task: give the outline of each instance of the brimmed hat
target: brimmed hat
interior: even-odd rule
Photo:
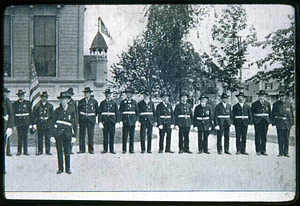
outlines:
[[[236,96],[235,94],[236,97],[241,96],[246,97],[244,94],[244,92],[239,92]]]
[[[82,92],[86,92],[84,93],[89,92],[89,93],[94,92],[89,88],[91,87],[85,87],[84,91]]]
[[[204,98],[208,99],[210,98],[203,94],[199,97],[199,101],[200,100]]]
[[[5,92],[9,93],[11,91],[7,89],[9,88],[4,87],[3,90],[3,92]]]
[[[127,88],[125,89],[125,93],[132,93],[133,94],[134,93],[133,89]]]
[[[71,94],[69,95],[74,95],[73,88],[70,87],[67,91],[67,93]]]
[[[189,96],[188,92],[184,91],[180,93],[180,97],[185,96],[189,97]]]
[[[21,89],[19,89],[17,94],[16,92],[17,97],[18,96],[20,96],[25,94],[26,92]]]
[[[112,93],[110,89],[108,88],[107,88],[104,93],[107,94],[111,94]]]
[[[264,90],[260,90],[259,93],[255,93],[258,95],[268,95],[268,93]]]
[[[44,97],[48,97],[49,96],[47,92],[48,91],[43,91],[41,95],[39,96]]]
[[[222,93],[222,95],[220,95],[221,99],[225,99],[230,97],[225,93]]]
[[[282,90],[280,91],[279,92],[278,96],[284,96],[288,95],[288,93]]]
[[[61,91],[60,96],[57,97],[57,99],[68,98],[72,97],[66,92],[62,92]]]

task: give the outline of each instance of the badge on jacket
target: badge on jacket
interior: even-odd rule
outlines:
[[[208,109],[206,112],[207,116],[209,113]]]

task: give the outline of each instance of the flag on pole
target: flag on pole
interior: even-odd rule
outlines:
[[[100,25],[100,29],[101,33],[102,33],[109,37],[109,38],[113,38],[110,36],[110,34],[108,30],[104,23],[100,17],[98,17],[98,20]]]
[[[30,72],[29,76],[30,80],[30,86],[29,84],[30,92],[30,96],[29,98],[32,106],[32,110],[35,105],[36,105],[39,100],[40,95],[39,84],[39,83],[35,66],[34,61],[34,51],[32,47],[31,50],[31,59]]]

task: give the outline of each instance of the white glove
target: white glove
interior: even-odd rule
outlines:
[[[175,126],[173,124],[169,127],[172,129],[174,129]]]
[[[218,124],[215,128],[216,130],[220,130],[220,126]]]
[[[7,138],[11,136],[12,134],[12,128],[7,128],[6,133]]]
[[[198,131],[198,127],[194,127],[194,131],[198,132],[196,131]]]
[[[58,125],[56,124],[53,126],[56,128],[58,128]]]
[[[157,123],[155,122],[153,126],[156,127],[157,127]]]
[[[101,121],[99,124],[99,128],[103,129],[104,127],[103,123]]]
[[[121,128],[122,126],[123,128],[123,122],[122,121],[119,123]]]
[[[209,131],[213,128],[209,127],[209,129],[208,127]]]
[[[176,124],[175,129],[179,130],[179,126],[177,125]]]
[[[29,125],[29,129],[32,129],[32,125]]]
[[[35,129],[37,129],[37,125],[35,125],[37,124],[33,125],[33,129],[37,130]]]
[[[118,121],[116,124],[116,128],[120,128],[120,123]]]
[[[234,129],[234,125],[231,125],[230,128],[230,130],[233,130]]]
[[[5,121],[8,121],[9,115],[5,115],[4,117]]]
[[[74,137],[71,138],[71,143],[73,143],[77,141],[78,140]]]
[[[55,137],[51,137],[50,140],[52,143],[56,143],[56,141]]]
[[[193,124],[192,126],[191,124],[190,130],[193,130],[194,128]]]
[[[159,129],[163,129],[163,125],[159,125],[158,129],[159,127]]]

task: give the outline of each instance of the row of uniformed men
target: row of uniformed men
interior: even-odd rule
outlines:
[[[294,121],[292,106],[284,101],[286,94],[279,92],[280,100],[273,105],[273,112],[271,113],[270,103],[265,100],[267,93],[262,89],[258,94],[259,100],[253,103],[251,108],[244,101],[245,96],[241,91],[237,96],[239,103],[232,107],[227,103],[228,95],[223,93],[221,97],[222,101],[216,106],[213,115],[212,108],[207,103],[208,96],[202,95],[200,99],[200,103],[195,109],[193,114],[191,105],[187,103],[188,94],[184,92],[180,94],[180,102],[173,111],[172,107],[168,101],[169,96],[166,92],[162,94],[162,101],[155,109],[148,92],[144,92],[144,100],[138,103],[132,99],[133,90],[126,90],[126,98],[120,102],[120,109],[111,97],[111,92],[108,88],[105,92],[106,99],[100,103],[99,108],[97,101],[91,97],[92,90],[88,87],[83,90],[85,97],[77,103],[70,97],[74,94],[72,88],[60,94],[61,104],[53,114],[53,106],[47,101],[48,95],[45,91],[41,96],[41,101],[35,106],[31,116],[31,107],[29,102],[24,99],[24,93],[21,89],[17,94],[20,98],[13,104],[16,128],[18,132],[18,156],[21,152],[23,143],[24,154],[28,156],[27,147],[27,138],[28,128],[38,129],[38,155],[43,154],[43,136],[45,136],[46,148],[46,153],[50,155],[50,136],[55,136],[59,162],[59,173],[63,172],[62,148],[64,148],[66,163],[66,172],[70,173],[70,162],[69,155],[72,149],[71,144],[71,136],[77,137],[77,121],[79,120],[79,153],[85,153],[85,134],[88,130],[88,147],[89,153],[94,154],[94,128],[97,114],[100,128],[103,128],[103,141],[104,148],[101,153],[108,153],[108,141],[110,152],[115,154],[114,147],[114,139],[115,127],[123,126],[123,153],[127,153],[127,145],[128,133],[130,137],[129,153],[134,153],[134,135],[136,126],[140,126],[141,133],[141,152],[145,154],[145,138],[147,130],[147,152],[151,154],[152,130],[153,126],[158,126],[160,135],[159,146],[159,153],[162,153],[165,134],[167,142],[165,152],[173,153],[170,148],[171,138],[171,130],[176,126],[179,130],[179,153],[192,153],[189,149],[189,133],[190,129],[198,130],[198,153],[208,153],[208,135],[212,128],[217,129],[217,153],[222,154],[222,136],[224,135],[225,154],[229,154],[229,134],[231,122],[235,125],[237,154],[246,154],[246,138],[248,125],[254,123],[255,129],[255,142],[257,155],[266,155],[266,142],[268,127],[270,123],[277,126],[279,149],[279,156],[288,156],[288,140],[290,128]],[[7,136],[11,135],[11,130],[7,129]],[[7,147],[7,155],[11,155],[9,147]],[[6,88],[3,93],[9,93]]]

